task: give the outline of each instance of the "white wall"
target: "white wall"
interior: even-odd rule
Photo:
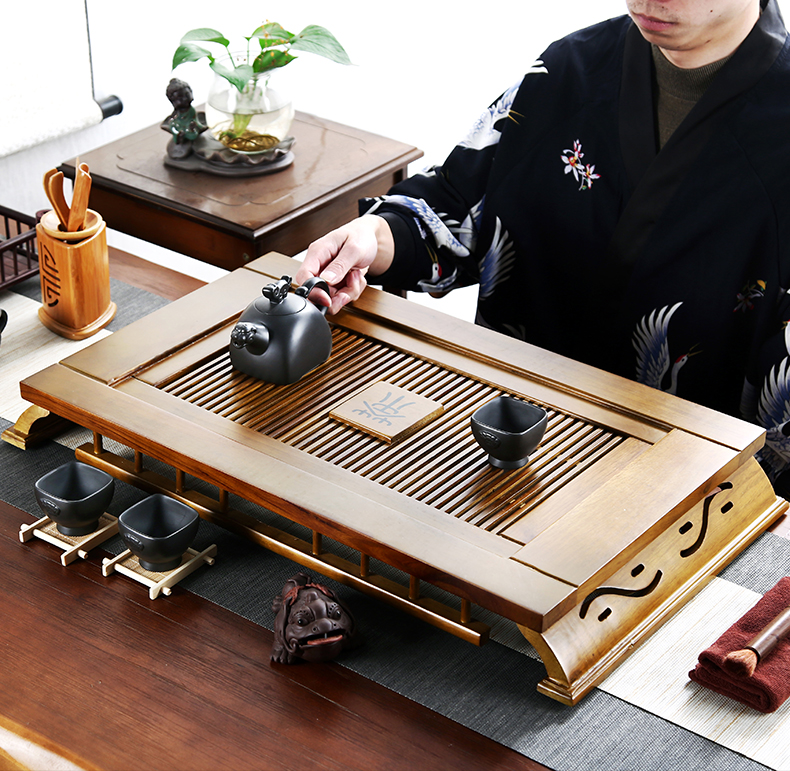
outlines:
[[[529,0],[517,4],[509,0],[458,0],[453,3],[412,0],[384,3],[356,0],[339,0],[333,3],[304,0],[297,2],[261,6],[261,11],[293,32],[312,22],[328,27],[345,46],[355,66],[347,68],[304,53],[284,70],[298,109],[419,146],[426,154],[417,167],[440,162],[485,106],[519,78],[549,42],[573,30],[625,12],[625,0]],[[171,76],[171,56],[183,32],[196,27],[213,27],[239,43],[263,21],[252,5],[230,4],[221,0],[141,0],[121,6],[114,0],[87,0],[97,96],[117,94],[124,102],[124,112],[93,127],[0,160],[0,203],[30,214],[48,206],[41,183],[43,172],[67,159],[162,120],[172,109],[163,92]],[[210,75],[206,61],[180,66],[175,74],[192,85],[196,102],[205,101]],[[167,262],[167,256],[111,232],[110,243]],[[47,17],[47,6],[61,0],[40,0],[31,7],[42,20]],[[57,52],[47,52],[53,57],[51,89],[66,87],[57,80]],[[32,98],[45,98],[46,87]],[[200,275],[204,268],[197,264],[192,270]],[[163,154],[167,138],[163,131]]]
[[[326,25],[346,47],[355,66],[347,68],[305,53],[281,72],[288,80],[298,109],[352,125],[416,145],[426,152],[425,163],[438,163],[487,104],[516,79],[550,41],[568,31],[623,11],[625,0],[563,0],[553,3],[494,0],[486,4],[464,0],[451,4],[412,0],[381,4],[358,0],[342,0],[332,3],[302,0],[298,2],[261,6],[261,11],[293,32],[310,23]],[[172,109],[164,94],[171,72],[172,54],[182,34],[193,27],[212,26],[239,43],[264,20],[253,5],[229,4],[220,0],[141,0],[121,6],[113,0],[87,0],[97,95],[117,94],[125,104],[123,113],[93,127],[0,160],[0,203],[28,213],[48,206],[41,183],[43,172],[63,161],[159,121]],[[174,73],[192,84],[197,101],[204,101],[211,76],[206,61],[183,65]],[[47,89],[69,87],[58,79],[56,50],[38,54],[52,57],[52,80],[30,98],[46,98]],[[41,0],[30,7],[40,19],[47,19],[47,5],[57,6],[62,0]],[[13,119],[2,107],[0,94],[2,120]],[[2,61],[3,68],[14,68],[15,62]]]

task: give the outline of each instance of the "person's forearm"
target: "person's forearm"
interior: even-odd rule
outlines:
[[[374,227],[377,244],[378,246],[376,256],[369,267],[369,273],[373,276],[377,276],[387,271],[391,265],[394,258],[395,245],[391,229],[386,219],[375,215],[363,215],[375,221]]]

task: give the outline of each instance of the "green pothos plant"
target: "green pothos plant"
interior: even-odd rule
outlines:
[[[310,25],[297,34],[287,31],[278,22],[266,22],[246,38],[246,51],[231,51],[229,40],[219,31],[209,28],[192,29],[183,36],[173,56],[172,70],[184,63],[208,58],[210,68],[218,75],[224,78],[238,90],[241,98],[248,103],[262,96],[262,89],[257,81],[259,75],[285,66],[297,58],[292,51],[313,53],[338,63],[345,64],[351,63],[346,51],[333,35],[322,26]],[[247,129],[252,116],[247,111],[241,110],[232,114],[232,121],[229,127],[220,134],[219,139],[232,148],[238,143],[260,142],[261,138],[257,136],[249,140]],[[223,47],[225,52],[218,58],[199,43],[210,43]]]
[[[322,26],[310,25],[297,34],[287,31],[278,22],[266,22],[255,30],[246,40],[246,55],[231,51],[229,41],[222,33],[210,28],[193,29],[183,36],[173,56],[172,69],[184,63],[208,58],[210,68],[217,74],[227,80],[242,93],[257,74],[283,67],[297,58],[291,51],[309,52],[341,64],[351,64],[350,60],[345,50],[332,33]],[[221,55],[222,62],[198,43],[213,43],[222,46],[226,53]],[[226,55],[229,66],[223,64]]]

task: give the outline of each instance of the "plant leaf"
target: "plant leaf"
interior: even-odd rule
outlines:
[[[341,44],[326,28],[316,25],[309,25],[291,40],[291,46],[294,50],[298,50],[313,53],[324,57],[341,64],[351,64],[350,58]]]
[[[207,50],[193,43],[186,43],[178,46],[173,56],[172,69],[186,62],[197,61],[205,57],[211,57],[211,53]]]
[[[214,72],[227,80],[241,92],[245,86],[253,76],[253,68],[247,64],[241,64],[234,68],[229,68],[221,64],[212,58],[210,67]]]
[[[279,24],[275,22],[268,22],[254,31],[250,38],[259,40],[261,48],[265,49],[273,46],[284,45],[288,44],[294,36],[293,33],[287,31]]]
[[[229,46],[229,42],[221,33],[214,29],[208,28],[197,28],[186,33],[181,39],[181,44],[193,41],[214,42],[222,45],[226,47]]]
[[[253,68],[254,72],[259,73],[282,67],[297,58],[286,51],[275,49],[266,49],[253,61]]]

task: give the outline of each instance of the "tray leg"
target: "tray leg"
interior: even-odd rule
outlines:
[[[104,558],[102,564],[102,574],[105,578],[114,572],[117,564],[118,564],[131,555],[131,551],[128,549],[112,558]]]
[[[47,515],[32,523],[28,524],[22,524],[20,527],[19,537],[21,542],[26,542],[32,539],[36,535],[35,531],[51,521]]]
[[[120,573],[140,583],[149,588],[149,598],[154,601],[161,593],[168,597],[171,593],[171,588],[184,578],[205,564],[214,565],[217,546],[213,544],[201,552],[197,552],[193,549],[188,549],[183,556],[181,565],[173,570],[161,573],[155,573],[142,567],[137,557],[128,549],[112,558],[104,558],[102,566],[102,573],[105,577],[114,572]]]
[[[15,424],[2,433],[3,441],[24,450],[65,431],[73,425],[70,421],[60,417],[36,405],[32,405],[16,420]]]
[[[152,600],[156,598],[160,591],[169,597],[171,592],[171,588],[181,580],[196,570],[204,564],[213,565],[215,561],[214,557],[217,552],[217,547],[213,543],[210,547],[199,553],[192,549],[188,549],[189,558],[185,558],[185,560],[181,566],[171,571],[160,581],[150,586],[149,591],[149,596]]]

